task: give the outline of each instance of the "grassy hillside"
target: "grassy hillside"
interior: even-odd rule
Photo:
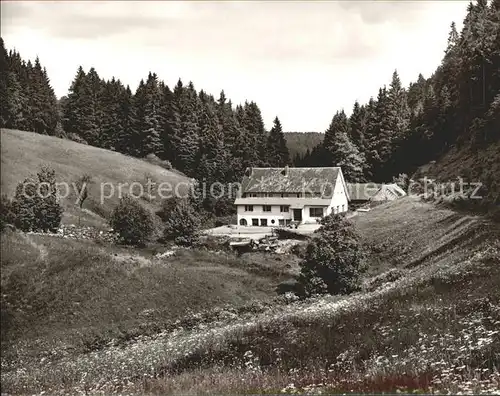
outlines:
[[[1,129],[1,192],[12,196],[18,182],[31,175],[35,175],[41,165],[49,165],[55,170],[57,181],[71,184],[84,174],[88,174],[92,177],[94,182],[90,188],[90,195],[84,206],[85,210],[82,214],[82,224],[99,226],[104,224],[102,217],[108,215],[118,201],[118,183],[131,183],[136,181],[145,184],[148,176],[157,183],[168,182],[174,187],[177,183],[187,181],[186,177],[139,159],[130,157],[114,152],[78,143],[68,140],[23,131]],[[62,202],[65,207],[64,223],[76,223],[79,210],[75,205],[76,197],[72,188],[73,193]],[[102,183],[111,183],[115,188],[116,193],[112,198],[104,200],[101,205],[100,192]],[[158,200],[151,203],[144,201],[145,205],[154,207],[160,204]],[[106,184],[102,190],[107,194],[112,190]],[[124,192],[128,191],[128,185],[121,190]],[[136,187],[135,194],[140,190]]]
[[[2,355],[17,363],[52,350],[71,350],[73,354],[85,353],[114,340],[124,340],[140,335],[144,335],[179,326],[178,320],[185,326],[189,325],[189,316],[204,312],[208,316],[213,308],[231,305],[234,309],[245,310],[246,305],[259,301],[264,303],[274,297],[276,284],[290,276],[289,262],[278,261],[272,256],[253,255],[251,259],[237,258],[231,254],[177,249],[173,256],[156,257],[166,251],[165,247],[135,249],[45,235],[6,232],[2,237],[1,285],[2,291]]]
[[[474,204],[487,210],[498,210],[500,203],[500,142],[494,142],[483,148],[473,149],[468,144],[460,148],[454,147],[445,154],[439,160],[421,167],[417,171],[413,176],[414,180],[425,176],[432,178],[444,183],[455,180],[458,176],[462,178],[467,182],[479,182],[483,184],[483,188],[481,192],[482,199],[474,202]],[[500,214],[498,218],[500,221]]]
[[[226,298],[253,290],[258,294],[269,292],[269,279],[277,280],[281,276],[272,272],[272,260],[256,265],[263,259],[250,255],[240,264],[223,256],[210,258],[204,254],[196,258],[195,271],[190,273],[191,260],[173,258],[153,264],[116,263],[93,250],[86,252],[80,263],[58,258],[61,248],[44,239],[25,240],[16,234],[8,235],[11,251],[2,250],[3,256],[36,255],[38,260],[15,258],[2,271],[2,290],[7,285],[10,307],[19,337],[7,350],[12,360],[2,359],[2,391],[25,394],[44,391],[51,393],[76,393],[179,394],[302,391],[366,392],[429,391],[490,393],[500,387],[500,334],[497,329],[500,321],[500,229],[480,216],[466,216],[409,198],[377,206],[354,220],[371,254],[371,268],[363,292],[343,297],[327,297],[286,304],[282,303],[245,312],[223,311],[211,320],[193,319],[190,325],[178,325],[175,330],[164,326],[160,332],[135,338],[95,344],[83,353],[76,340],[90,338],[94,331],[92,323],[110,323],[122,328],[124,323],[143,323],[145,328],[162,316],[157,310],[141,312],[152,304],[165,304],[165,310],[182,315],[182,308],[174,309],[171,305],[207,307],[218,303],[215,298],[227,271],[236,271]],[[283,255],[283,261],[273,261],[278,271],[286,270],[287,258]],[[84,257],[91,257],[94,265],[83,265]],[[55,329],[54,338],[66,341],[51,341],[50,329]],[[173,279],[187,284],[185,292]],[[85,279],[92,279],[91,285],[83,285]],[[13,247],[27,243],[27,249]],[[176,268],[176,275],[165,275]],[[120,307],[130,306],[132,313]],[[79,257],[76,250],[70,256]]]

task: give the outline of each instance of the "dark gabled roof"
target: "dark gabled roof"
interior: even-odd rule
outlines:
[[[340,169],[339,167],[297,168],[286,168],[253,168],[249,169],[242,182],[242,193],[256,192],[254,193],[285,193],[306,192],[331,194],[335,186]]]
[[[381,188],[383,184],[367,183],[347,183],[347,188],[349,195],[351,201],[369,201]]]
[[[253,198],[236,198],[234,204],[237,205],[280,205],[290,206],[290,208],[302,208],[305,206],[329,206],[331,203],[331,198],[327,199],[323,198],[285,198],[271,197]]]

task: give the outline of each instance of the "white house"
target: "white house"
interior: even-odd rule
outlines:
[[[317,219],[332,213],[342,213],[348,210],[348,197],[347,187],[340,167],[304,168],[287,168],[248,168],[242,182],[238,198],[234,201],[237,208],[237,220],[239,225],[246,226],[282,226],[289,225],[292,221],[297,224],[315,223]]]

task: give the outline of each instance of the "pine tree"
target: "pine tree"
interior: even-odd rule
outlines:
[[[332,161],[330,166],[340,166],[347,181],[354,182],[363,181],[364,167],[364,158],[355,144],[350,139],[349,122],[343,110],[335,114],[329,127],[325,133],[324,147]]]
[[[269,166],[269,161],[267,149],[267,142],[268,134],[265,128],[260,108],[258,106],[255,102],[251,101],[250,103],[245,103],[244,110],[245,110],[247,123],[245,127],[249,134],[249,138],[250,146],[248,147],[249,153],[249,157],[253,159],[253,166]]]
[[[267,142],[268,157],[268,161],[272,167],[282,167],[289,164],[290,160],[288,150],[284,136],[281,124],[277,116],[273,122],[273,126],[269,134]]]
[[[102,124],[104,109],[103,111],[102,100],[104,88],[104,83],[100,78],[96,70],[92,67],[89,71],[84,80],[83,90],[84,100],[88,105],[85,114],[85,128],[83,137],[89,144],[100,147],[103,136]]]
[[[172,137],[172,148],[175,153],[174,164],[176,168],[181,170],[190,176],[194,176],[197,167],[196,160],[198,156],[197,150],[199,146],[199,127],[197,121],[198,100],[196,92],[191,84],[186,87],[184,87],[180,78],[174,90],[174,99],[179,115],[180,127]]]
[[[122,84],[113,77],[111,80],[104,83],[102,98],[103,115],[102,122],[102,135],[100,141],[100,147],[108,149],[116,150],[119,137],[119,135],[123,129],[122,122],[120,115],[120,100],[122,93],[125,89]]]
[[[366,111],[364,106],[360,106],[359,102],[355,101],[352,113],[349,120],[350,125],[351,129],[351,138],[354,144],[358,147],[360,151],[364,151],[365,147],[366,118]]]
[[[84,134],[84,130],[83,126],[85,122],[84,105],[85,107],[83,93],[86,74],[81,66],[77,69],[77,73],[70,87],[68,96],[62,105],[63,116],[62,125],[67,134],[74,134],[83,138]]]
[[[148,78],[144,87],[144,96],[142,104],[143,108],[140,113],[144,118],[139,120],[142,129],[138,132],[141,138],[141,148],[138,154],[144,156],[151,153],[161,156],[163,155],[162,129],[161,114],[161,107],[162,93],[160,89],[158,79],[156,73],[149,73]]]
[[[0,36],[0,70],[2,70],[2,73],[0,73],[0,103],[2,104],[0,107],[0,128],[10,127],[8,125],[12,117],[11,112],[9,100],[9,79],[10,71],[8,67],[9,65],[8,55],[4,45],[4,40]]]
[[[176,144],[176,138],[181,135],[181,123],[179,111],[174,95],[168,86],[164,84],[161,88],[162,92],[161,101],[161,121],[163,150],[163,158],[169,161],[173,164],[177,164],[176,157],[177,156],[175,144]]]
[[[28,89],[27,93],[28,101],[27,105],[29,109],[29,121],[30,129],[37,133],[50,135],[54,135],[59,118],[57,103],[57,99],[51,86],[45,69],[43,69],[38,58],[36,58],[34,66],[28,63]]]

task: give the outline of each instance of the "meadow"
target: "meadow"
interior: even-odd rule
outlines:
[[[158,250],[132,250],[111,246],[10,233],[3,237],[2,246],[2,304],[12,325],[2,335],[2,392],[17,394],[75,394],[159,394],[380,392],[491,393],[500,389],[500,291],[500,234],[498,226],[479,216],[467,216],[409,198],[382,205],[353,219],[370,254],[369,268],[362,291],[348,296],[330,296],[300,301],[275,295],[274,286],[295,272],[297,259],[294,255],[246,254],[239,258],[228,253],[183,250],[170,257],[157,258]]]
[[[123,184],[122,195],[128,192],[130,185],[135,182],[141,184],[145,191],[148,179],[153,183],[168,183],[174,190],[179,184],[179,191],[183,192],[190,181],[187,177],[174,170],[168,170],[148,161],[127,156],[120,153],[91,146],[60,138],[16,130],[1,129],[1,193],[12,196],[18,183],[30,176],[34,176],[41,166],[48,165],[55,171],[57,183],[69,183],[69,194],[62,202],[64,209],[63,224],[81,224],[103,229],[109,228],[105,220],[119,201],[119,183]],[[86,174],[91,177],[93,182],[89,184],[89,198],[84,202],[83,211],[78,210],[77,195],[71,184]],[[161,198],[153,191],[156,199],[150,201],[143,199],[142,204],[153,210],[160,209]],[[139,194],[140,188],[133,189],[132,193]],[[66,194],[65,189],[61,188],[61,194]],[[101,202],[101,187],[104,194]]]

